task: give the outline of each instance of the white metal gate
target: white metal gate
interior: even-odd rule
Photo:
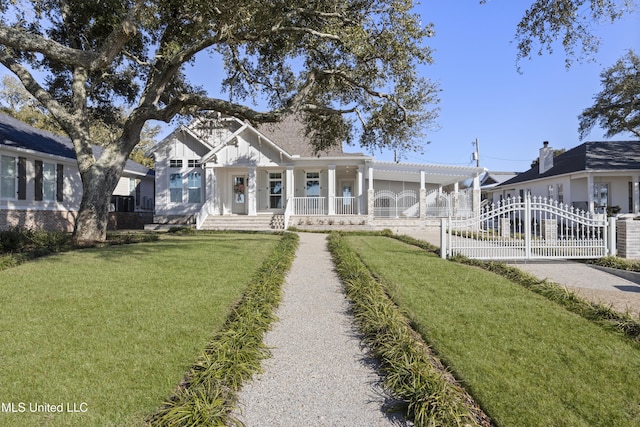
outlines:
[[[382,190],[375,193],[374,198],[374,217],[396,218],[403,217],[419,217],[419,200],[416,192],[411,190],[407,190],[397,193],[387,190]]]
[[[471,218],[455,218],[443,219],[443,227],[441,251],[443,257],[460,254],[470,258],[487,259],[596,258],[615,254],[615,220],[608,221],[605,215],[584,212],[547,198],[527,196],[502,200],[499,204],[490,204],[484,207],[479,216]]]

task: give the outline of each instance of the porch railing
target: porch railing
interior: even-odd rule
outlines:
[[[290,215],[303,216],[307,216],[328,215],[328,198],[324,197],[293,197],[287,204],[287,209],[291,211]],[[358,197],[334,197],[334,205],[335,215],[357,215],[358,211]]]
[[[335,215],[355,215],[358,213],[357,204],[357,197],[335,197]]]
[[[296,215],[312,216],[315,215],[327,215],[326,204],[326,197],[293,197],[293,214]]]
[[[202,226],[202,225],[206,219],[211,213],[211,207],[209,203],[204,203],[200,210],[196,216],[196,229],[200,230]]]

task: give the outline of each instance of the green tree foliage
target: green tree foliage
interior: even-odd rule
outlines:
[[[535,0],[526,11],[517,28],[516,37],[518,52],[518,59],[531,58],[534,54],[541,55],[545,52],[553,53],[555,45],[560,42],[565,53],[566,66],[570,67],[575,59],[589,59],[599,49],[600,39],[594,31],[594,23],[607,22],[612,23],[635,10],[635,2],[631,0]]]
[[[257,123],[278,121],[292,113],[304,119],[316,150],[357,138],[363,147],[410,150],[416,147],[422,131],[436,117],[437,86],[417,75],[417,65],[431,63],[431,51],[424,43],[433,32],[430,24],[424,25],[412,11],[411,0],[321,0],[308,3],[286,0],[277,2],[257,0],[218,1],[184,0],[58,0],[54,1],[0,0],[0,62],[18,77],[27,90],[42,104],[74,143],[83,184],[83,199],[77,221],[76,240],[104,240],[109,197],[120,176],[126,159],[140,141],[140,134],[147,120],[169,121],[178,115],[189,116],[209,109]],[[183,71],[200,53],[216,57],[225,65],[211,72],[224,76],[225,98],[217,98],[190,84]],[[115,128],[113,141],[106,144],[100,159],[94,157],[91,147],[91,123],[98,121]],[[268,111],[256,111],[252,99],[266,99]],[[118,111],[123,104],[131,113],[120,123]]]
[[[591,107],[584,110],[580,117],[579,131],[581,139],[585,138],[596,124],[607,131],[605,137],[612,137],[618,134],[628,132],[640,138],[640,58],[631,49],[624,57],[620,59],[611,67],[606,69],[601,73],[602,91],[595,96],[595,104]]]
[[[4,75],[0,84],[0,111],[26,123],[36,128],[59,134],[64,134],[63,130],[33,96],[25,90],[21,83],[10,75]],[[154,167],[154,159],[148,153],[156,143],[161,127],[145,124],[141,134],[141,141],[132,151],[129,158],[150,168]],[[96,121],[91,124],[90,129],[93,143],[102,146],[109,144],[115,139],[114,135],[118,130],[102,121]],[[121,123],[126,114],[121,111],[117,114]]]
[[[0,84],[0,111],[39,129],[42,129],[53,133],[62,134],[64,133],[58,124],[49,117],[36,99],[27,92],[19,81],[8,75],[4,75]]]

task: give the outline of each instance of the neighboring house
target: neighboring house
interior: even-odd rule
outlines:
[[[475,207],[479,206],[479,177],[485,170],[481,168],[384,162],[362,154],[344,153],[340,147],[319,153],[313,153],[301,123],[291,117],[278,124],[254,126],[234,118],[217,116],[207,119],[197,119],[188,126],[180,126],[154,148],[156,171],[156,205],[154,222],[160,224],[195,224],[199,229],[217,218],[216,227],[224,228],[224,221],[230,222],[233,216],[280,218],[287,226],[311,222],[332,224],[340,222],[373,225],[380,218],[426,218],[430,202],[435,202],[443,188],[472,178],[475,191],[468,191],[469,199],[476,196]],[[455,205],[471,208],[471,201]]]
[[[636,214],[640,213],[640,141],[608,141],[604,142],[587,142],[554,157],[552,149],[546,141],[540,151],[539,164],[528,171],[518,175],[494,188],[494,201],[504,198],[523,196],[527,194],[546,197],[582,210],[594,213],[607,213]]]
[[[486,200],[493,201],[493,193],[495,188],[504,182],[509,180],[518,175],[520,172],[493,172],[489,171],[482,176],[480,182],[481,194],[481,198],[483,201]]]
[[[34,128],[5,114],[0,114],[0,229],[18,226],[31,228],[73,231],[82,196],[82,185],[77,166],[75,152],[69,139],[49,132]],[[147,213],[149,222],[154,205],[154,172],[136,162],[128,161],[121,178],[112,196],[112,211]],[[111,215],[110,221],[114,224],[123,222],[117,213]],[[101,148],[94,146],[94,154],[99,155]]]

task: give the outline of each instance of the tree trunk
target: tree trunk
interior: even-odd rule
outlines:
[[[85,245],[105,241],[108,222],[109,210],[111,197],[121,175],[125,161],[119,160],[119,156],[112,157],[110,161],[105,160],[104,152],[99,161],[81,175],[83,186],[82,200],[74,228],[73,239],[76,244]]]

